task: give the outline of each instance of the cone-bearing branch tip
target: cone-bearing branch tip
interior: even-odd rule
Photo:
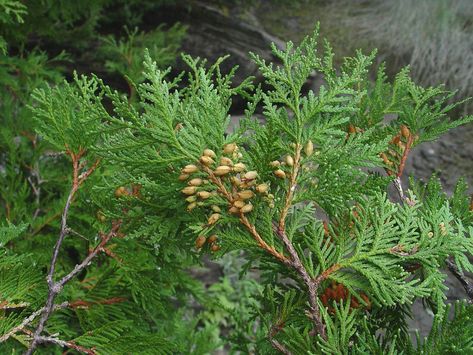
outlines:
[[[195,202],[190,203],[187,207],[187,211],[190,212],[195,208],[197,207],[197,203]]]
[[[211,193],[207,191],[199,191],[197,194],[198,197],[202,199],[208,199],[211,195]]]
[[[214,252],[216,252],[220,250],[220,246],[214,243],[214,244],[211,245],[211,250]]]
[[[281,164],[281,162],[277,160],[270,162],[270,166],[273,167],[279,167]]]
[[[235,207],[239,209],[243,207],[245,204],[246,203],[242,200],[238,200],[234,202],[233,205]]]
[[[252,180],[256,178],[258,175],[257,171],[250,171],[244,174],[244,179],[248,180]]]
[[[245,200],[250,199],[255,196],[254,195],[253,191],[249,190],[245,190],[238,192],[237,195],[239,198],[240,199]]]
[[[212,165],[214,162],[214,161],[211,157],[207,156],[206,157],[205,155],[200,157],[200,161],[203,165],[208,166]]]
[[[214,212],[219,213],[221,212],[221,208],[220,207],[216,205],[212,205],[211,208]]]
[[[237,173],[242,172],[246,169],[246,168],[245,164],[241,163],[237,163],[233,168],[233,171]]]
[[[189,177],[189,175],[187,174],[181,174],[180,176],[179,174],[178,180],[180,181],[184,181],[188,179]]]
[[[410,136],[410,132],[409,128],[405,125],[401,125],[400,129],[401,131],[401,133],[404,138],[408,138]]]
[[[207,240],[208,243],[211,244],[217,241],[218,238],[217,235],[213,234],[215,235],[211,235]]]
[[[205,149],[203,153],[204,156],[207,156],[211,158],[216,158],[216,155],[214,151],[210,149]]]
[[[202,235],[201,235],[197,237],[195,241],[195,245],[196,249],[200,249],[204,245],[206,241],[206,237]]]
[[[234,206],[232,206],[229,210],[230,213],[233,214],[238,214],[240,210],[240,209]]]
[[[202,179],[198,178],[193,178],[195,179],[191,179],[188,183],[188,185],[193,186],[198,186],[202,185],[203,181]]]
[[[253,207],[253,205],[251,204],[247,204],[241,208],[240,211],[243,213],[248,213],[252,211]]]
[[[216,223],[221,216],[219,213],[213,213],[208,219],[208,224],[211,225]]]
[[[286,178],[286,174],[283,170],[279,169],[275,171],[274,172],[275,176],[277,176],[277,177],[282,179]]]
[[[222,176],[228,174],[233,169],[229,166],[225,165],[220,165],[222,166],[218,166],[214,171],[214,174],[218,176]]]
[[[189,174],[194,173],[199,171],[198,167],[196,165],[190,164],[191,165],[187,165],[182,169],[182,173],[185,174]]]
[[[237,148],[237,145],[234,143],[229,143],[224,146],[223,151],[226,154],[230,154],[234,153]]]
[[[267,184],[260,184],[256,186],[256,191],[259,193],[266,193],[268,191],[269,187]]]
[[[185,187],[185,188],[181,190],[183,194],[188,195],[192,195],[196,192],[197,188],[194,186],[189,186]]]
[[[232,166],[233,166],[233,161],[229,158],[225,157],[221,157],[220,162],[221,165]]]
[[[235,186],[239,187],[242,183],[242,182],[238,177],[234,176],[232,178],[231,176],[231,181]]]

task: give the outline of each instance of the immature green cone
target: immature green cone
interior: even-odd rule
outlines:
[[[207,156],[212,158],[216,158],[216,155],[214,151],[210,149],[205,149],[203,153],[204,156]]]
[[[106,217],[103,212],[99,210],[98,212],[97,210],[96,216],[98,220],[102,223],[106,221]]]
[[[313,154],[314,150],[314,146],[312,141],[310,139],[306,144],[304,148],[304,151],[307,157],[309,157]]]
[[[197,199],[198,198],[194,195],[190,195],[192,196],[187,197],[185,200],[190,203],[195,202]]]
[[[185,187],[185,188],[181,190],[183,194],[188,195],[192,195],[196,192],[197,188],[194,186],[189,186]]]
[[[222,165],[215,169],[214,174],[218,176],[222,176],[228,174],[233,169],[230,166]]]
[[[193,202],[189,204],[187,208],[187,211],[190,212],[195,208],[197,207],[197,203],[195,202]]]
[[[288,155],[287,154],[285,161],[287,165],[292,167],[294,164],[294,160],[292,156]]]
[[[185,174],[189,174],[194,173],[200,170],[198,168],[196,165],[190,164],[191,165],[187,165],[182,169],[182,173]]]
[[[211,208],[214,212],[219,213],[221,212],[221,208],[220,207],[216,205],[212,205]]]

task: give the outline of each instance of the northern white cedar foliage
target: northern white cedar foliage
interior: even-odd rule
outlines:
[[[421,88],[411,80],[406,68],[389,83],[381,66],[374,84],[367,78],[375,55],[358,52],[335,69],[330,45],[326,43],[320,52],[317,31],[296,46],[289,42],[284,50],[272,48],[280,63],[268,63],[256,55],[251,55],[264,78],[263,85],[255,86],[250,78],[236,87],[231,82],[234,71],[223,75],[218,67],[225,57],[210,66],[200,60],[182,56],[190,71],[169,79],[169,70],[161,70],[145,52],[143,82],[133,84],[136,102],[108,87],[97,77],[75,77],[75,81],[35,91],[33,105],[39,135],[56,151],[67,152],[74,163],[74,154],[80,151],[81,173],[96,160],[100,173],[92,173],[80,192],[70,217],[72,229],[93,225],[97,235],[82,236],[90,249],[118,219],[121,231],[107,245],[107,253],[91,265],[58,296],[58,301],[87,300],[87,308],[57,309],[46,324],[46,332],[98,353],[207,353],[224,343],[235,350],[293,354],[437,353],[472,351],[473,330],[468,320],[472,307],[465,302],[457,305],[454,319],[448,320],[444,292],[445,269],[447,260],[461,273],[473,271],[468,255],[473,251],[473,217],[464,182],[460,182],[452,198],[444,195],[435,176],[425,186],[412,180],[406,195],[398,185],[401,202],[392,202],[385,193],[390,183],[399,184],[410,149],[423,142],[436,139],[447,130],[473,120],[471,116],[451,121],[447,115],[456,105],[446,104],[452,94],[441,88]],[[219,325],[186,306],[193,299],[212,310],[211,294],[186,273],[206,253],[218,258],[234,251],[242,252],[248,263],[240,270],[259,269],[259,285],[249,289],[241,308],[229,309],[222,301],[218,307],[229,312],[227,340],[219,339]],[[32,285],[40,285],[44,270],[35,267],[35,256],[28,259],[29,272],[14,286],[5,280],[7,302],[28,302],[28,307],[0,318],[0,329],[4,335],[43,304],[47,285],[41,285],[37,295],[26,292]],[[418,298],[437,315],[430,337],[414,344],[407,330],[409,306]],[[3,265],[27,258],[5,244],[20,240],[25,226],[2,228],[0,246],[5,256],[0,263],[7,281],[16,270]],[[249,100],[245,118],[234,132],[229,133],[231,99],[237,94]],[[314,72],[322,74],[325,82],[318,92],[306,91],[303,85]],[[20,334],[10,338],[4,349],[16,349],[17,341],[28,346],[28,335]],[[60,265],[58,273],[65,275],[73,265]],[[462,329],[462,337],[455,339],[453,329]],[[387,124],[384,119],[388,113],[396,117]]]

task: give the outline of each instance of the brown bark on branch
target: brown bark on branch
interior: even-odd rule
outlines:
[[[60,233],[55,245],[48,274],[46,278],[49,290],[45,306],[41,309],[41,317],[37,326],[32,335],[32,341],[29,347],[25,353],[27,355],[32,355],[38,344],[44,341],[45,337],[41,336],[45,325],[55,308],[54,301],[57,296],[62,290],[64,285],[89,265],[92,259],[101,251],[105,245],[117,232],[120,226],[121,221],[113,223],[111,230],[106,235],[102,236],[102,240],[89,254],[80,264],[76,265],[72,271],[58,281],[54,280],[56,265],[59,253],[64,240],[69,231],[67,224],[70,207],[79,188],[82,184],[93,172],[99,164],[99,160],[96,160],[92,166],[84,172],[80,173],[86,163],[80,161],[85,154],[85,150],[82,148],[76,153],[66,148],[66,154],[70,156],[72,161],[73,172],[72,173],[73,177],[71,189],[69,193],[62,213]]]

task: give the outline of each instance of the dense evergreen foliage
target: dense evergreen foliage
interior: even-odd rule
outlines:
[[[357,53],[336,69],[330,44],[319,46],[317,30],[296,47],[289,41],[283,50],[272,46],[279,63],[267,63],[256,54],[250,54],[264,78],[259,86],[250,77],[238,86],[231,84],[235,71],[222,73],[219,67],[225,57],[212,64],[183,54],[188,71],[174,78],[165,67],[174,61],[185,30],[182,25],[147,33],[127,29],[125,38],[101,36],[101,50],[95,53],[110,73],[123,77],[127,84],[125,92],[114,89],[97,76],[76,74],[64,81],[61,68],[69,53],[52,59],[31,45],[29,31],[47,19],[73,37],[77,21],[88,18],[81,28],[94,37],[98,26],[117,16],[132,26],[139,24],[140,12],[133,13],[134,1],[103,19],[103,12],[112,5],[103,1],[62,8],[57,1],[41,2],[44,11],[31,12],[40,3],[0,0],[2,31],[0,77],[0,352],[115,354],[207,354],[223,347],[240,353],[329,354],[420,354],[471,353],[473,348],[472,306],[465,300],[455,305],[452,318],[445,302],[445,269],[453,271],[473,298],[463,272],[473,272],[468,256],[473,252],[473,208],[462,180],[449,198],[434,175],[426,185],[411,178],[408,187],[402,185],[405,164],[411,149],[473,119],[472,115],[452,120],[447,114],[460,103],[450,104],[452,94],[441,87],[422,88],[414,83],[405,68],[390,82],[381,68],[373,69],[374,54]],[[427,339],[412,339],[407,325],[411,303],[420,299],[436,318]],[[206,288],[195,272],[208,257],[225,260],[225,277]],[[246,117],[231,131],[229,110],[235,95],[247,99]],[[305,84],[314,71],[325,77],[319,92],[306,91]],[[46,26],[38,38],[47,42],[58,29]],[[397,189],[397,198],[386,195],[391,184]],[[55,9],[42,19],[47,7]],[[374,83],[367,74],[377,72]]]

